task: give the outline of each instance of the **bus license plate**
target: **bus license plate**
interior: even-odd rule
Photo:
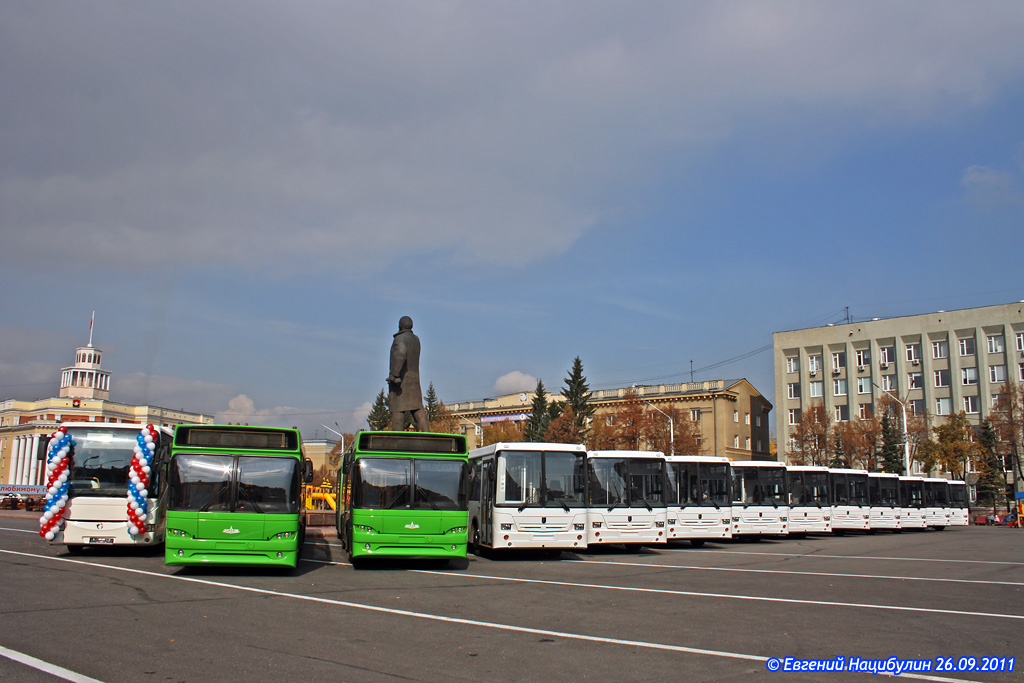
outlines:
[[[88,543],[93,544],[114,544],[114,537],[88,537]]]

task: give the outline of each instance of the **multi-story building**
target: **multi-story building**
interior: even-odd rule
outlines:
[[[102,351],[92,346],[91,339],[89,345],[77,349],[74,365],[61,370],[58,397],[28,401],[13,399],[0,400],[0,484],[37,486],[45,483],[45,448],[50,436],[62,422],[144,423],[169,427],[181,423],[213,423],[212,416],[154,406],[139,406],[109,401],[110,373],[100,368]]]
[[[702,454],[724,456],[737,460],[770,459],[769,414],[773,406],[745,379],[721,380],[596,390],[591,393],[590,401],[595,407],[594,420],[605,419],[625,406],[629,389],[635,389],[639,398],[649,407],[664,410],[671,406],[686,419],[698,422]],[[532,393],[524,392],[481,400],[456,403],[446,406],[457,419],[471,449],[481,445],[484,425],[504,421],[513,421],[521,425],[531,416]],[[548,400],[563,401],[560,394],[551,394]]]
[[[908,415],[924,415],[932,426],[949,415],[963,411],[975,425],[990,413],[996,397],[1008,380],[1024,381],[1024,302],[852,323],[774,333],[776,431],[781,461],[792,449],[789,439],[804,409],[821,404],[837,423],[871,416],[880,397],[886,393],[905,405]]]

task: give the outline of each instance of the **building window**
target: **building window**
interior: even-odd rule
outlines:
[[[949,415],[951,412],[951,408],[952,406],[950,398],[936,398],[936,415]]]
[[[919,363],[921,358],[921,347],[920,343],[915,343],[913,344],[909,344],[905,347],[906,355],[907,362],[915,362]]]
[[[834,387],[834,396],[843,396],[847,395],[847,381],[844,379],[833,379]]]
[[[789,443],[789,451],[792,452],[796,451],[797,444],[796,443],[796,439],[794,436],[790,436],[788,443]]]
[[[867,377],[857,379],[858,394],[871,394],[871,379]]]
[[[870,364],[870,351],[865,349],[865,350],[856,350],[857,364],[860,368]]]
[[[908,389],[924,389],[923,373],[919,372],[908,373]]]
[[[978,369],[975,367],[970,367],[966,368],[962,368],[961,372],[962,376],[962,385],[976,385],[978,382]]]
[[[734,410],[733,417],[734,423],[738,423],[739,421],[739,412]]]
[[[845,352],[837,352],[832,354],[832,365],[834,371],[838,371],[846,367],[846,356]]]
[[[1023,382],[1024,382],[1024,363],[1020,363],[1022,364],[1019,364],[1019,380]]]
[[[933,341],[932,346],[933,358],[940,359],[948,358],[949,354],[949,346],[947,340],[942,340],[940,341]]]
[[[800,383],[789,383],[787,386],[789,399],[798,399],[801,397],[800,390]]]
[[[972,356],[976,354],[975,344],[975,340],[972,336],[971,338],[964,338],[959,340],[960,356]]]
[[[922,399],[916,399],[908,402],[908,411],[912,416],[924,415],[925,411],[925,401]]]
[[[750,415],[749,413],[745,413],[745,423],[746,425],[750,425]]]
[[[895,375],[885,375],[880,378],[881,380],[881,387],[883,391],[890,391],[888,392],[896,391],[896,384],[894,380]]]
[[[614,426],[615,420],[615,414],[613,413],[606,416],[605,421],[606,426]]]
[[[895,362],[895,347],[882,347],[879,349],[880,355],[880,363],[885,365]]]
[[[789,373],[798,372],[798,357],[786,357],[786,371]]]
[[[987,338],[988,353],[1001,353],[1005,351],[1005,341],[1003,335],[989,335]]]
[[[823,397],[823,381],[809,382],[809,394],[811,398],[819,397]]]
[[[979,412],[978,407],[978,396],[965,396],[963,400],[964,406],[964,412],[968,414],[975,414]]]
[[[475,425],[474,428],[475,435],[480,436],[482,433],[482,426],[480,425]]]
[[[858,415],[860,419],[868,419],[873,416],[873,404],[867,403],[863,403],[858,406]]]
[[[756,448],[758,452],[762,452],[762,440],[757,438],[756,443]]]
[[[738,435],[734,435],[733,442],[733,447],[735,448],[739,448],[739,437]]]
[[[936,370],[934,373],[934,387],[950,387],[950,370]]]
[[[695,422],[699,422],[701,418],[701,409],[692,409],[690,412],[691,420]]]
[[[990,375],[990,381],[994,383],[1005,382],[1007,378],[1006,365],[995,365],[989,367]]]
[[[793,426],[798,425],[800,421],[801,412],[800,408],[788,409],[788,425]]]
[[[1016,335],[1016,347],[1018,352],[1024,352],[1024,332],[1017,332]]]
[[[819,355],[808,355],[808,367],[809,371],[813,373],[821,370],[822,361],[822,357]]]
[[[751,441],[750,437],[746,437],[745,440],[745,449],[749,451],[751,445]]]
[[[761,416],[756,414],[755,419],[755,426],[757,427],[761,427]],[[760,447],[757,449],[760,450]]]
[[[835,407],[835,420],[838,422],[849,421],[849,406],[845,405],[839,405]]]

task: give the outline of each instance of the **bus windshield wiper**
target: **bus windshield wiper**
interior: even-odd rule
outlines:
[[[384,509],[390,509],[394,507],[401,499],[401,494],[407,491],[410,485],[406,484],[402,484],[398,489],[397,493],[394,497],[388,504],[384,506]]]
[[[614,503],[609,507],[607,509],[608,512],[612,511],[615,507],[619,506],[622,502],[622,496],[620,495]]]
[[[422,496],[422,499],[434,509],[437,510],[439,509],[435,503],[429,498],[427,494],[431,493],[430,491],[421,486],[417,485],[416,490],[417,495]]]
[[[262,514],[263,512],[259,505],[252,497],[247,490],[245,486],[240,485],[237,490],[244,496],[247,501],[251,503],[253,507],[255,512]]]
[[[536,492],[534,491],[527,496],[522,503],[517,509],[518,512],[522,512],[526,507],[536,500]]]
[[[565,503],[563,499],[557,496],[549,495],[549,500],[553,500],[559,503],[559,505],[563,508],[565,512],[570,512],[569,506]]]
[[[640,500],[648,510],[649,512],[653,512],[653,508],[648,502],[646,498],[641,497]]]

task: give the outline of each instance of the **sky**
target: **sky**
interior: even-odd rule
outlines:
[[[557,394],[577,355],[592,389],[681,381],[695,380],[744,377],[773,402],[772,333],[839,322],[1005,303],[1024,299],[1024,3],[1010,1],[616,2],[181,2],[170,3],[76,2],[0,3],[0,400],[55,397],[61,370],[88,341],[90,315],[114,400],[212,414],[222,421],[300,427],[306,439],[359,429],[388,374],[388,353],[400,316],[410,315],[422,342],[421,376],[447,404],[533,389],[538,379]]]

